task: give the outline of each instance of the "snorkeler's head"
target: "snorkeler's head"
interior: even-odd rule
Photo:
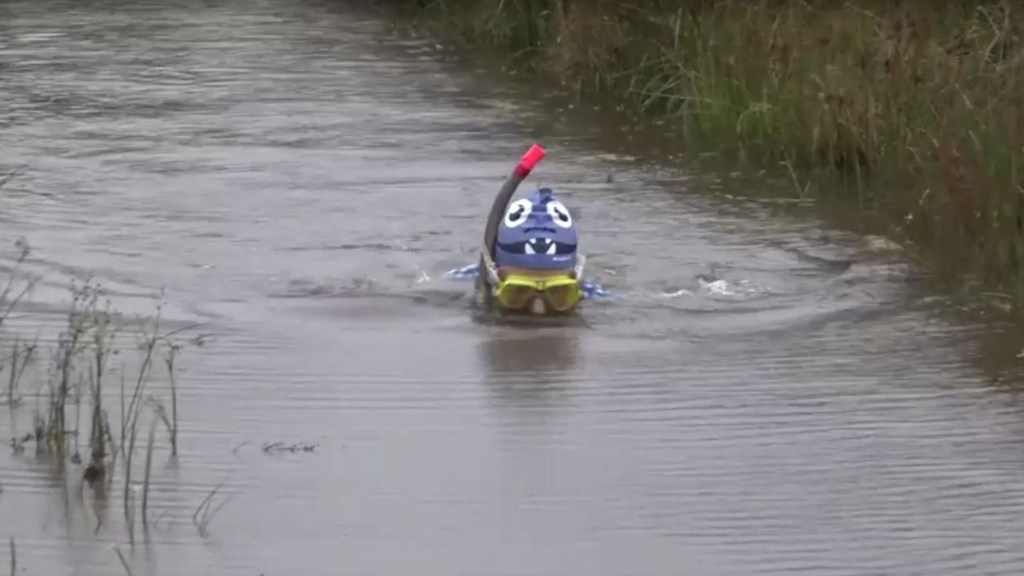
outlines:
[[[543,271],[570,270],[577,264],[577,230],[571,214],[564,204],[555,198],[550,188],[541,188],[531,194],[510,203],[499,226],[495,247],[494,262],[500,268],[513,268]]]

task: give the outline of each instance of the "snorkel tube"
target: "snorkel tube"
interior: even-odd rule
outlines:
[[[503,184],[493,202],[487,221],[484,233],[483,249],[480,262],[480,272],[477,286],[483,294],[484,302],[489,305],[491,303],[493,287],[497,285],[498,280],[496,267],[493,262],[499,225],[511,199],[520,184],[530,173],[537,164],[544,158],[546,151],[538,145],[533,144],[523,155]]]
[[[507,208],[508,204],[519,185],[530,173],[535,166],[541,161],[546,153],[544,149],[534,144],[525,152],[512,172],[505,181],[494,200],[486,225],[484,236],[484,247],[493,259],[494,254],[497,232],[502,217]]]

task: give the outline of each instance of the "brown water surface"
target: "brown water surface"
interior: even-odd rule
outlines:
[[[27,167],[0,195],[0,241],[25,236],[34,247],[31,267],[48,278],[6,331],[49,329],[64,321],[69,277],[92,273],[111,290],[118,310],[149,314],[159,289],[167,288],[169,327],[198,324],[215,339],[180,358],[180,456],[170,460],[164,430],[158,427],[148,533],[129,545],[119,491],[105,500],[80,486],[81,467],[70,466],[66,483],[35,449],[0,451],[0,537],[15,539],[19,575],[105,575],[121,573],[115,543],[138,575],[752,575],[756,574],[1015,575],[1024,572],[1024,411],[1012,393],[992,386],[975,360],[988,328],[941,319],[897,257],[856,239],[825,231],[813,215],[796,216],[727,183],[728,202],[677,170],[659,169],[626,154],[595,153],[594,136],[555,112],[509,97],[505,88],[452,72],[425,43],[397,40],[379,20],[347,6],[285,0],[86,2],[7,0],[0,7],[0,170]],[[588,303],[579,322],[552,326],[509,326],[481,320],[470,310],[468,283],[441,280],[443,271],[472,261],[494,192],[521,152],[537,140],[550,154],[525,187],[553,184],[577,213],[590,274],[615,294],[614,300]],[[0,412],[0,424],[14,436],[30,429],[36,384],[24,384],[24,405]],[[213,507],[229,498],[201,536],[191,520],[197,505],[221,482]],[[272,442],[316,444],[313,451],[265,453]],[[106,406],[118,421],[116,391]]]

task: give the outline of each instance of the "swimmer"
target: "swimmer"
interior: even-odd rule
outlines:
[[[578,238],[575,222],[567,206],[557,199],[550,188],[541,188],[526,196],[510,202],[518,185],[544,156],[544,150],[534,145],[524,155],[496,198],[489,216],[479,263],[451,270],[444,275],[450,279],[471,278],[475,280],[478,294],[485,306],[495,306],[502,312],[524,313],[536,315],[563,314],[573,312],[581,301],[607,295],[602,285],[582,280],[585,257],[577,252]]]

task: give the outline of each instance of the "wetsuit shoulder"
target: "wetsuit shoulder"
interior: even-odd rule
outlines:
[[[446,272],[443,276],[446,279],[472,279],[476,278],[479,272],[479,264],[469,264]]]

